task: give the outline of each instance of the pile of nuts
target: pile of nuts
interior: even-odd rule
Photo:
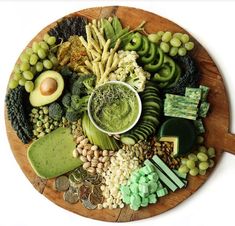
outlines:
[[[155,154],[157,155],[167,164],[169,168],[173,169],[177,169],[180,166],[181,160],[179,157],[174,157],[170,154],[173,152],[173,142],[158,142],[156,138],[154,137],[151,141],[151,145],[154,156]]]
[[[88,172],[93,174],[94,173],[102,174],[102,172],[107,170],[109,165],[110,165],[110,159],[113,155],[114,153],[113,151],[103,150],[99,150],[97,146],[95,145],[90,144],[88,138],[87,139],[84,135],[80,135],[82,136],[77,137],[76,141],[78,145],[77,146],[75,150],[73,151],[73,155],[74,157],[78,157],[78,155],[83,163],[83,169],[87,170]]]

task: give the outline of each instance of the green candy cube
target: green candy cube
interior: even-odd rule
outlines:
[[[129,187],[125,185],[122,185],[120,189],[121,193],[126,195],[130,195],[131,192],[130,191]]]
[[[148,178],[144,176],[141,176],[139,180],[139,182],[140,184],[148,182]]]
[[[148,183],[149,187],[149,193],[151,193],[151,194],[156,192],[158,187],[158,184],[155,182],[150,182]]]
[[[149,192],[148,183],[141,183],[143,184],[139,184],[139,192],[144,194],[148,194]]]
[[[148,206],[148,201],[149,203],[148,197],[142,197],[141,200],[141,206],[144,207]]]
[[[133,194],[135,195],[131,195],[130,200],[131,205],[136,206],[140,206],[141,204],[141,197],[137,194]]]
[[[151,196],[150,194],[148,198],[149,202],[149,203],[153,204],[157,202],[157,198],[156,194],[151,194]]]
[[[131,203],[130,200],[130,196],[126,195],[122,195],[122,201],[126,204],[130,204]]]
[[[152,173],[148,175],[148,179],[151,181],[158,181],[159,177],[157,173],[155,172],[153,173]]]
[[[157,195],[158,197],[162,197],[168,194],[168,190],[166,188],[162,188],[158,190],[157,191]]]
[[[139,185],[137,183],[133,183],[130,185],[130,189],[132,193],[137,194],[138,194],[139,190]]]

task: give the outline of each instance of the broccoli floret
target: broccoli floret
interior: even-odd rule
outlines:
[[[77,121],[80,117],[81,116],[79,112],[70,107],[70,108],[67,109],[65,116],[66,119],[71,122]]]
[[[59,103],[53,102],[55,103],[50,104],[49,109],[49,117],[53,118],[55,120],[60,120],[62,118],[63,114],[63,110]]]
[[[88,102],[89,98],[89,96],[85,96],[80,98],[78,95],[72,95],[71,98],[71,107],[75,109],[76,110],[81,113],[82,112],[86,111],[87,109]]]
[[[90,77],[88,74],[87,78],[83,81],[83,83],[86,88],[86,90],[87,94],[91,94],[93,92],[95,83],[96,77],[92,75]]]
[[[80,77],[72,84],[71,91],[72,95],[76,95],[80,96],[89,94],[93,91],[94,87],[92,87],[95,83],[95,76],[93,75],[80,75]]]
[[[133,87],[137,92],[141,92],[144,91],[146,81],[146,77],[144,75],[140,75],[132,74],[131,77],[130,75],[126,81],[126,83],[127,83]]]
[[[67,108],[71,106],[71,93],[67,93],[63,96],[62,101],[63,106]]]

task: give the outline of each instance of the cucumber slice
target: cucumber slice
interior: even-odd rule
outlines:
[[[159,122],[157,118],[152,115],[149,115],[145,114],[142,119],[148,121],[153,122],[154,125],[157,125]]]
[[[159,116],[160,115],[158,110],[156,109],[144,109],[144,114],[149,114],[153,115],[153,116],[158,118]]]
[[[120,139],[122,143],[129,145],[133,145],[138,141],[138,137],[137,139],[136,136],[132,134],[125,134],[127,135],[123,134]]]
[[[151,92],[145,92],[147,93],[143,93],[141,96],[141,99],[150,98],[151,97],[156,98],[160,99],[159,98],[158,94]]]
[[[143,104],[145,102],[154,102],[161,103],[161,99],[159,97],[147,96],[148,97],[143,97],[142,100]]]
[[[147,139],[148,135],[148,133],[147,135],[145,131],[142,131],[138,128],[136,128],[133,132],[133,134],[136,134],[134,135],[138,137],[138,140],[143,140]]]
[[[145,109],[145,107],[157,107],[155,108],[160,109],[161,108],[160,104],[156,102],[151,101],[149,102],[144,102],[142,103],[143,109],[144,111]]]

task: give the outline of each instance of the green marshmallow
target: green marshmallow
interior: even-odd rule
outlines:
[[[139,190],[139,187],[137,183],[133,183],[130,185],[130,189],[132,193],[137,194],[138,194]]]
[[[135,194],[136,195],[131,195],[130,200],[131,205],[134,206],[140,206],[141,204],[141,197],[139,195]]]
[[[153,204],[157,202],[157,198],[156,194],[151,194],[151,196],[150,194],[148,198],[149,202],[149,203]]]
[[[139,180],[139,182],[140,184],[148,182],[148,178],[144,176],[141,176]]]
[[[166,188],[162,188],[158,190],[157,191],[157,195],[158,197],[162,197],[168,194],[168,190]]]
[[[144,207],[148,206],[148,201],[149,201],[147,197],[142,197],[141,200],[141,206]]]
[[[130,196],[126,195],[124,195],[123,194],[122,199],[125,204],[130,204],[131,203],[130,200]]]
[[[158,187],[158,184],[155,182],[150,182],[148,183],[149,185],[149,193],[151,193],[151,194],[156,192]]]
[[[159,178],[158,174],[154,172],[155,173],[152,173],[148,175],[148,178],[151,182],[151,180],[156,181],[159,179]]]
[[[128,186],[122,185],[120,189],[122,194],[129,195],[130,195],[130,190]]]
[[[139,184],[139,189],[140,193],[148,194],[149,193],[148,184],[146,183],[141,183],[143,184]]]

